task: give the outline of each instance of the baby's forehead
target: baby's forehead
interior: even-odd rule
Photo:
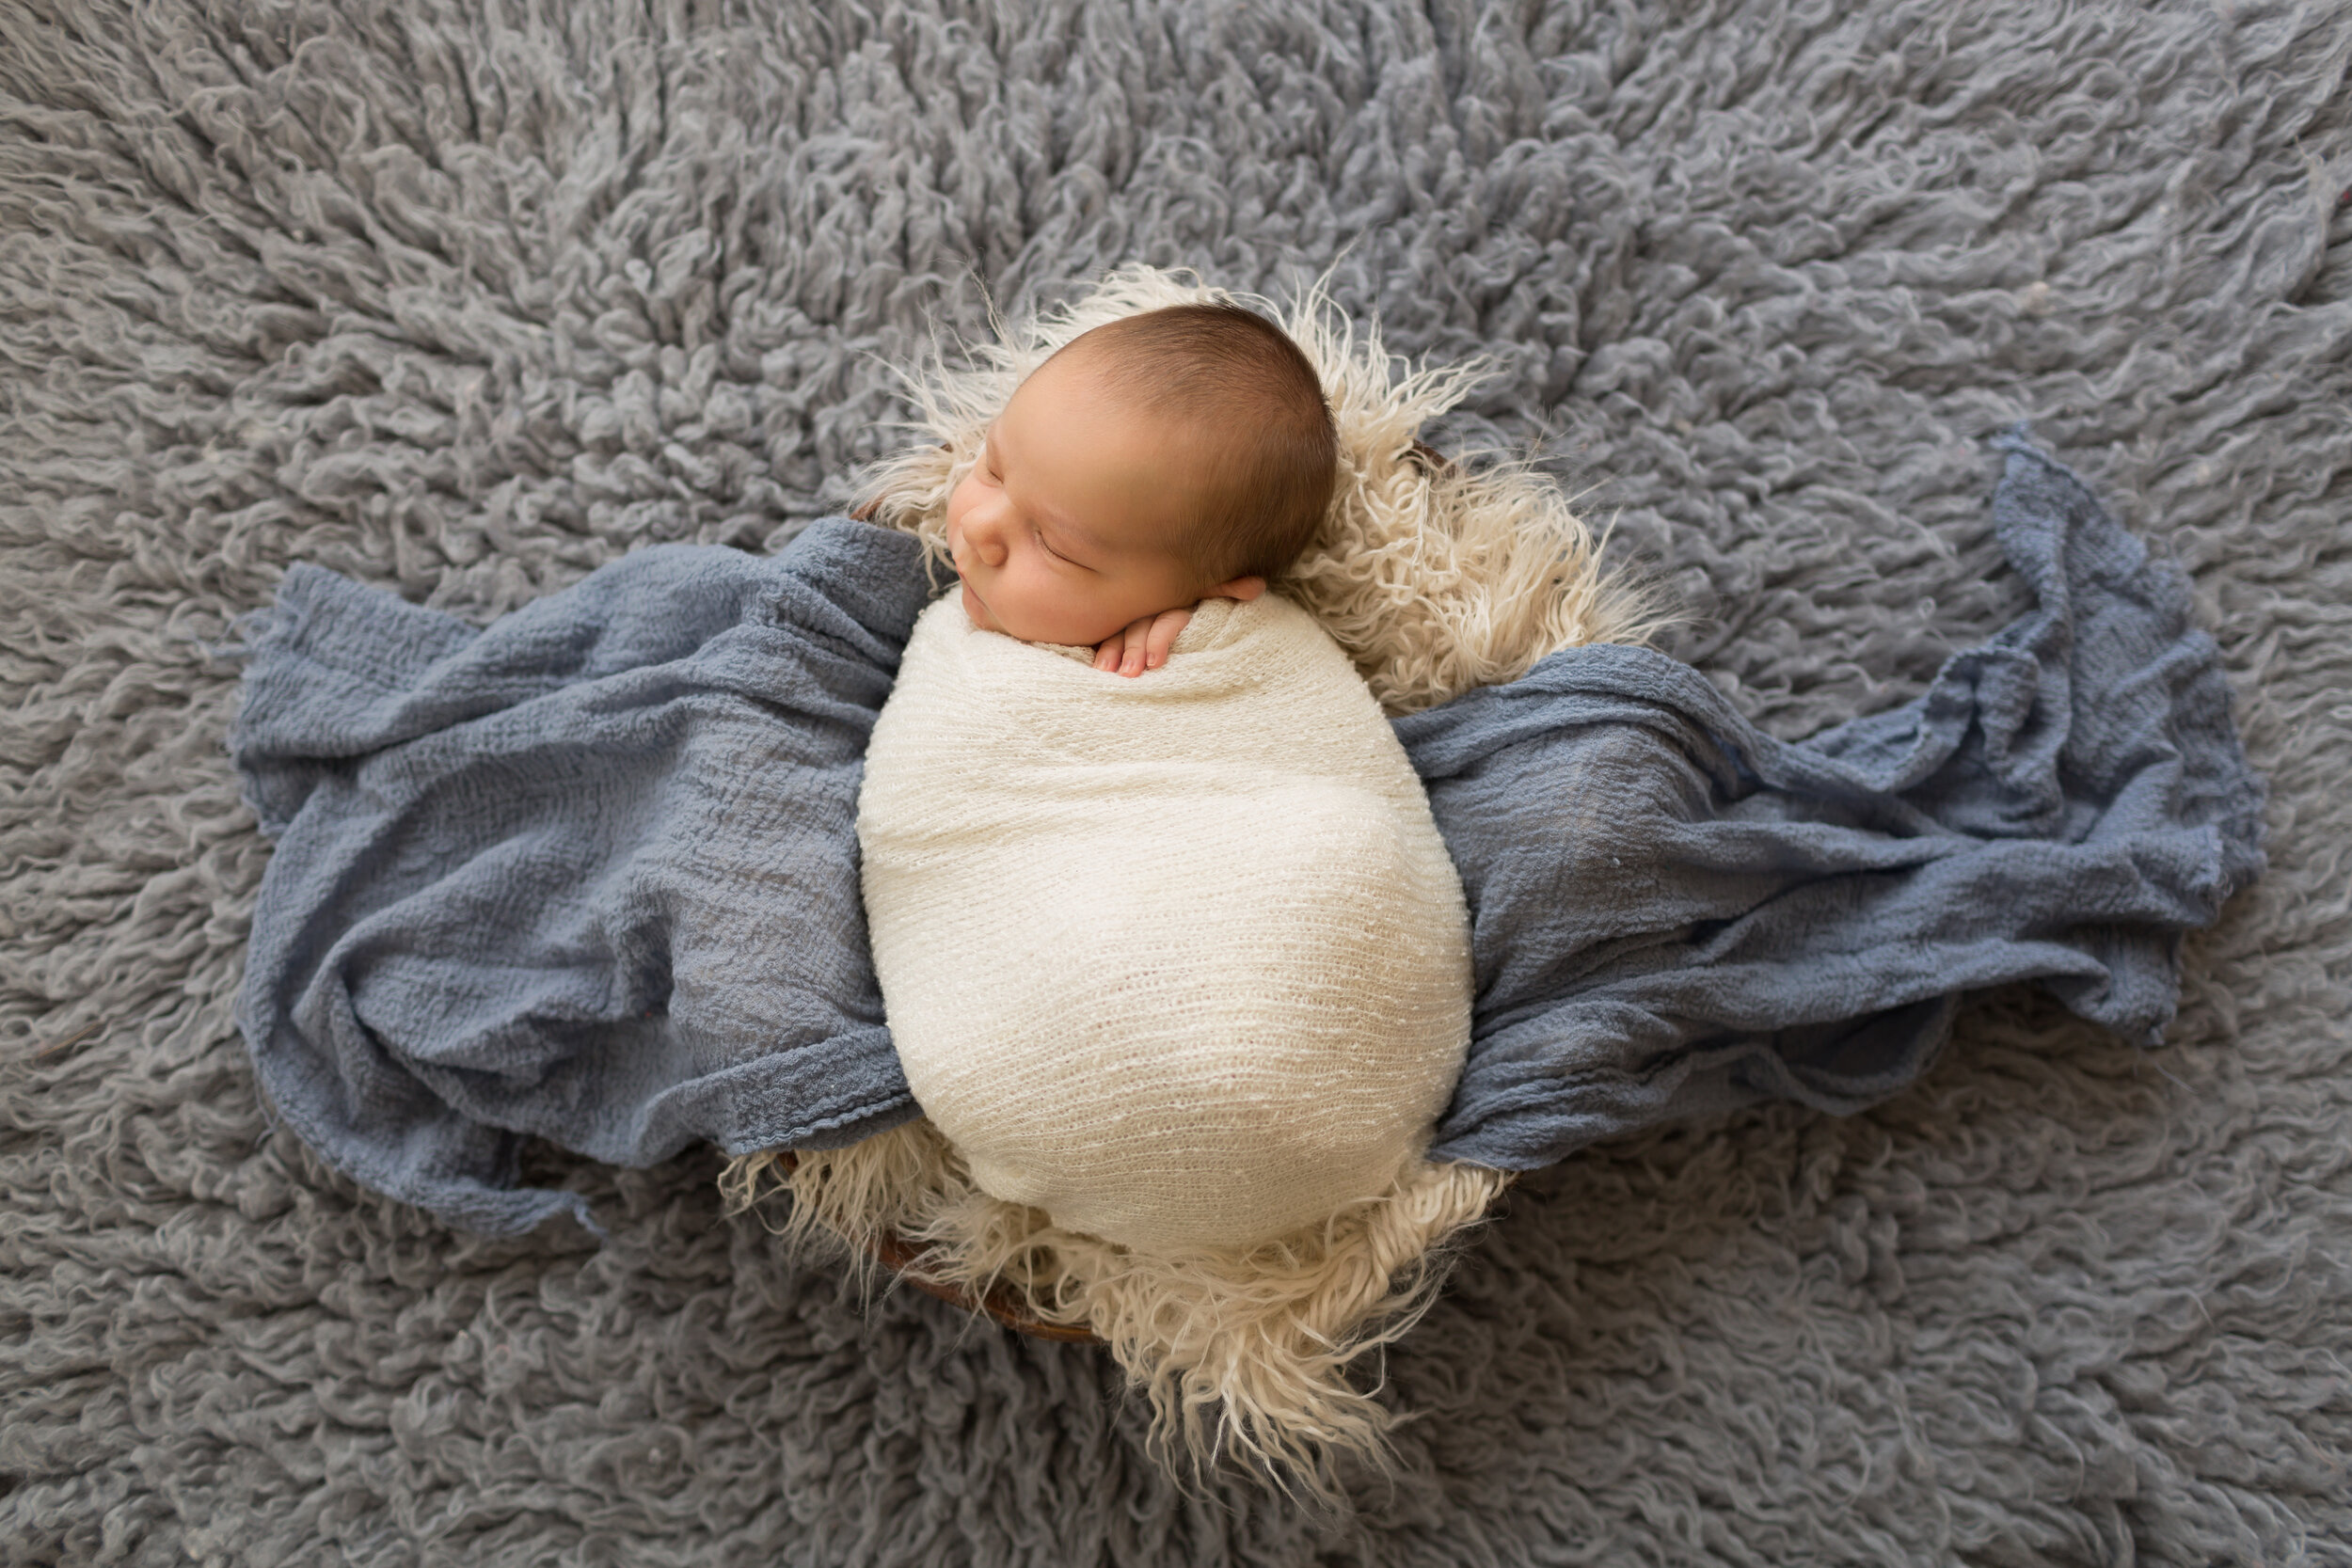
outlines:
[[[1206,396],[1175,372],[1165,354],[1115,341],[1096,348],[1082,337],[1029,375],[1015,391],[1016,398],[1033,383],[1050,382],[1056,389],[1085,399],[1094,408],[1120,423],[1161,431],[1175,437],[1196,437],[1187,461],[1196,466],[1209,462],[1216,444],[1235,438],[1249,426],[1254,413],[1248,398]]]

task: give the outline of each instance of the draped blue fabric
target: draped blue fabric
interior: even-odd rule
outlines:
[[[261,1081],[290,1126],[355,1180],[473,1228],[510,1233],[582,1207],[576,1196],[517,1187],[516,1152],[532,1134],[596,1160],[644,1166],[704,1140],[730,1150],[841,1146],[917,1114],[888,1041],[859,903],[854,814],[864,745],[929,587],[908,537],[833,518],[767,560],[715,546],[647,548],[481,630],[316,568],[295,567],[257,626],[231,747],[256,814],[278,843],[255,913],[242,1017]],[[2153,1043],[2174,1009],[2180,938],[2259,871],[2262,786],[2242,753],[2215,644],[2191,624],[2186,584],[2112,522],[2076,478],[2012,434],[1994,508],[2003,545],[2039,603],[1982,646],[1952,657],[1920,700],[1789,745],[1757,732],[1698,673],[1649,650],[1602,645],[1556,653],[1524,676],[1396,722],[1463,879],[1472,916],[1478,1001],[1470,1059],[1431,1151],[1438,1157],[1532,1169],[1597,1138],[1773,1096],[1848,1112],[1899,1091],[1933,1056],[1965,991],[2032,980],[2086,1018]]]

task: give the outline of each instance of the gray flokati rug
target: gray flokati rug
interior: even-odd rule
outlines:
[[[224,3],[0,0],[0,1560],[28,1563],[2352,1563],[2352,16],[2344,6],[1715,5],[982,7]],[[570,1228],[501,1245],[451,1233],[326,1174],[259,1107],[230,1011],[262,846],[220,747],[235,670],[214,653],[290,561],[313,560],[485,618],[652,539],[766,544],[842,500],[841,476],[893,438],[889,375],[937,323],[955,331],[1127,258],[1200,266],[1215,282],[1279,289],[1337,261],[1340,297],[1412,355],[1493,354],[1501,373],[1440,445],[1535,444],[1692,611],[1678,649],[1784,735],[1892,702],[2016,606],[1989,533],[1987,435],[2021,417],[2196,578],[2272,787],[2272,873],[2189,953],[2189,997],[2169,1049],[2146,1057],[2015,996],[1982,1001],[1923,1087],[1857,1120],[1772,1111],[1604,1148],[1529,1182],[1386,1372],[1407,1408],[1404,1476],[1318,1519],[1236,1483],[1187,1499],[1154,1472],[1104,1359],[975,1327],[911,1291],[858,1312],[827,1269],[788,1264],[757,1224],[722,1220],[706,1156],[639,1174],[546,1161],[613,1224],[604,1250]]]

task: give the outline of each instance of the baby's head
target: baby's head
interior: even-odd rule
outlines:
[[[1328,507],[1336,474],[1336,430],[1312,365],[1282,330],[1236,305],[1183,305],[1122,318],[1077,337],[1024,381],[990,428],[977,459],[947,500],[947,538],[973,624],[1027,641],[1092,646],[1142,618],[1214,596],[1250,598],[1306,548]]]

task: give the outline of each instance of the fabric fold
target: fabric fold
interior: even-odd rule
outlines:
[[[705,1139],[730,1150],[846,1144],[913,1116],[866,954],[853,828],[864,746],[927,590],[912,538],[833,519],[814,525],[769,560],[721,547],[659,546],[632,554],[482,630],[316,568],[295,567],[253,634],[231,748],[256,815],[278,841],[257,901],[241,1013],[259,1079],[290,1127],[355,1180],[477,1230],[516,1233],[563,1211],[593,1223],[575,1194],[516,1189],[517,1154],[529,1134],[603,1162],[643,1167]]]
[[[2240,747],[2216,645],[2191,624],[2187,583],[2112,521],[2074,474],[2034,450],[2020,430],[1999,440],[2008,461],[1993,504],[2001,545],[2040,602],[1984,645],[1953,657],[1919,700],[1788,745],[1757,731],[1698,673],[1650,650],[1600,645],[1555,653],[1522,678],[1398,721],[1472,908],[1478,997],[1471,1053],[1431,1156],[1527,1170],[1598,1138],[1776,1096],[1848,1113],[1896,1093],[1932,1059],[1964,991],[2034,980],[2078,1014],[2142,1043],[2156,1043],[2177,1003],[2179,934],[2213,921],[2223,899],[2259,872],[2263,788]]]

